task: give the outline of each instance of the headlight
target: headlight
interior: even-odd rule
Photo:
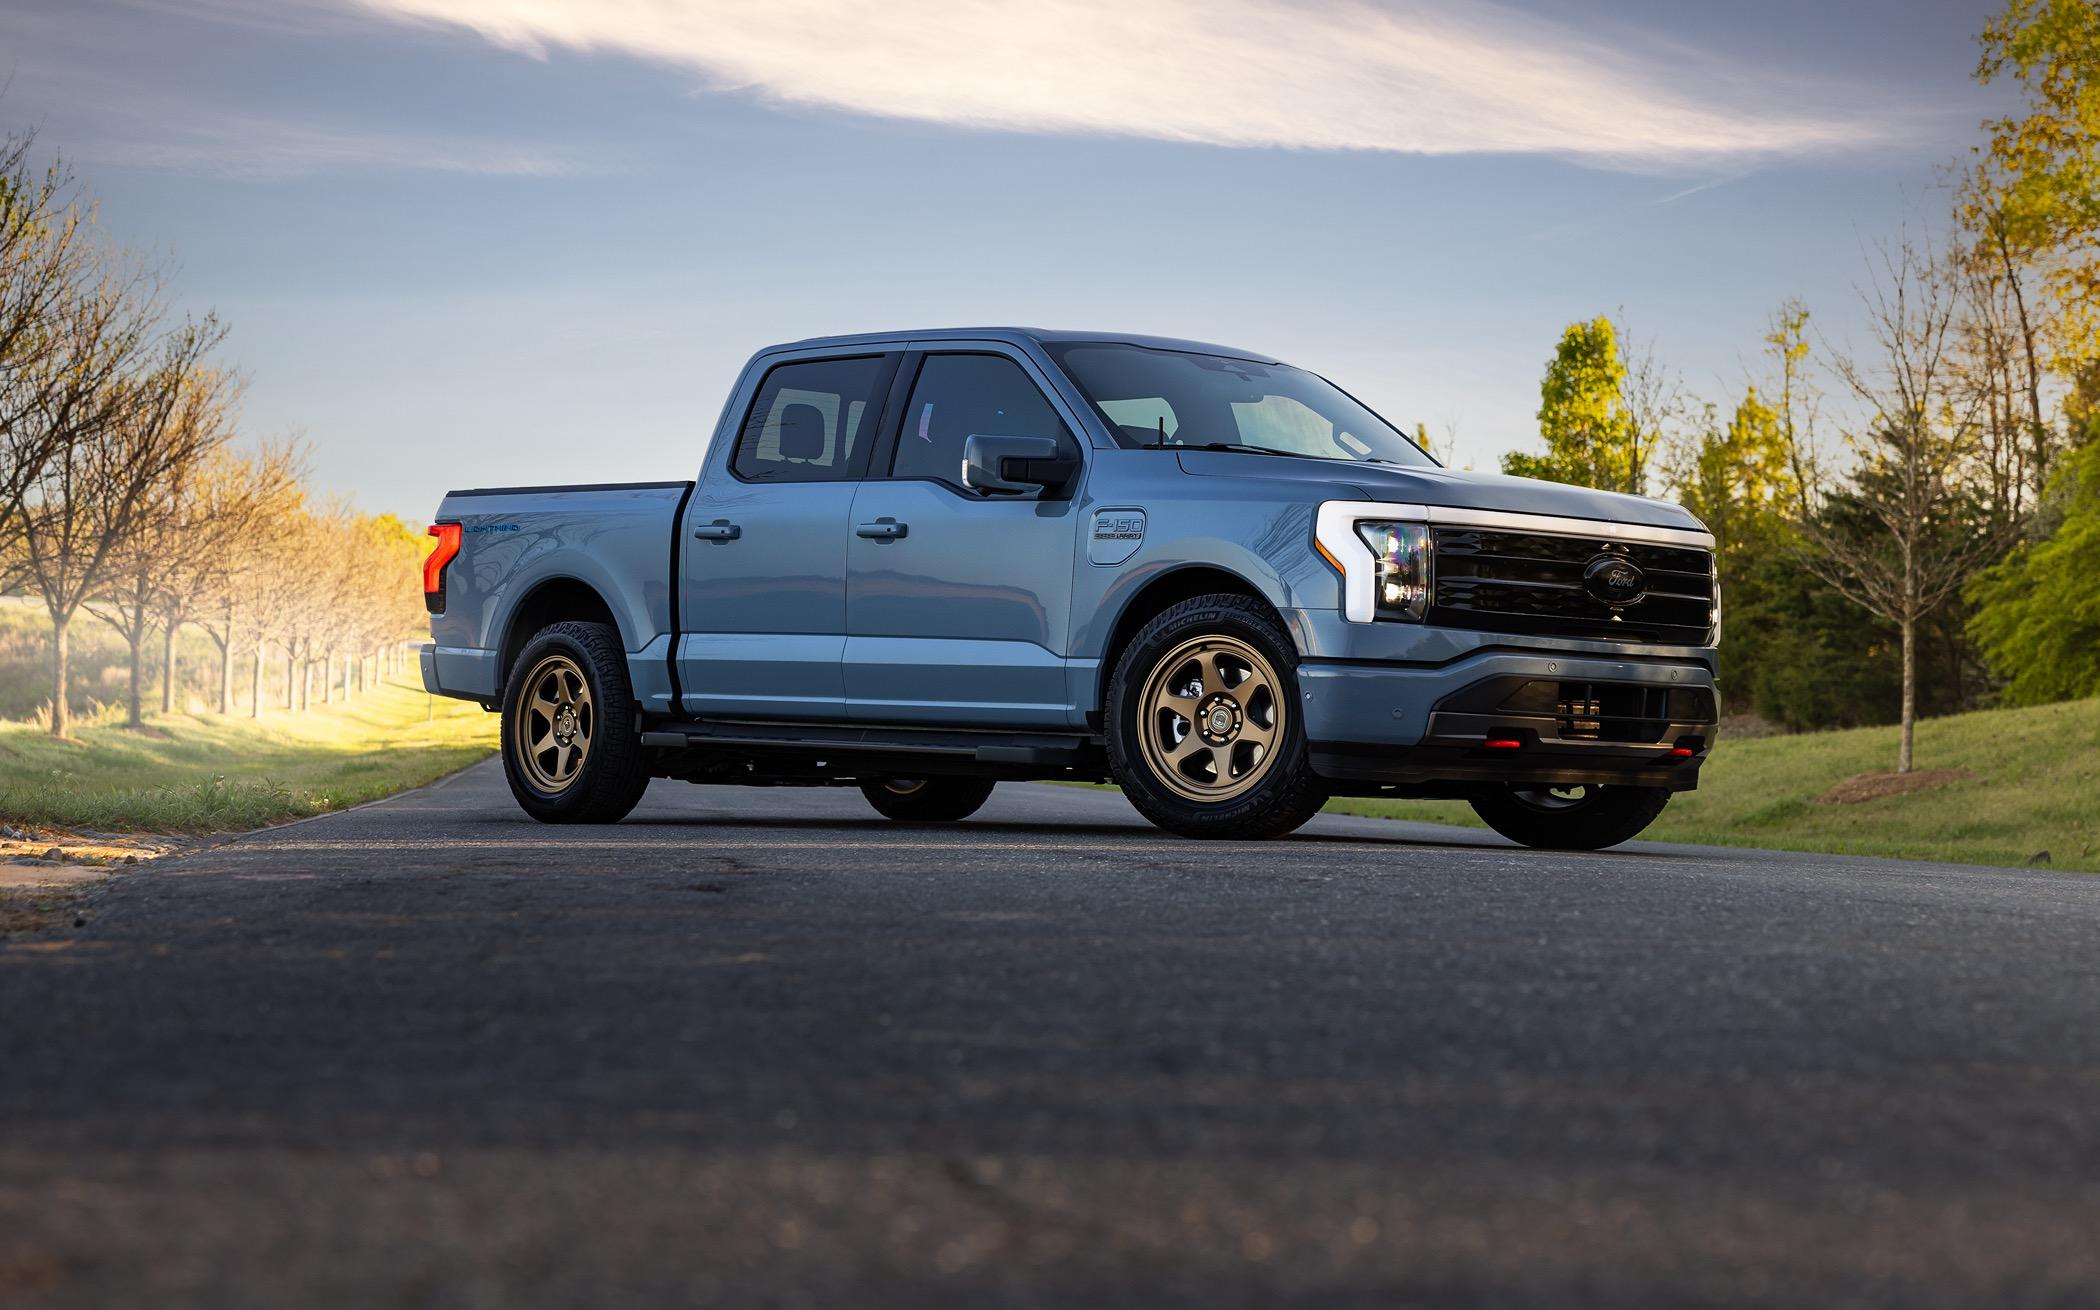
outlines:
[[[1420,622],[1427,610],[1430,595],[1429,578],[1431,563],[1428,528],[1425,524],[1375,521],[1356,524],[1357,535],[1370,547],[1374,559],[1373,590],[1374,609],[1378,618]]]
[[[1402,516],[1422,512],[1419,507],[1371,502],[1329,501],[1318,507],[1314,540],[1320,554],[1343,575],[1342,613],[1351,622],[1393,621],[1422,622],[1429,608],[1433,587],[1433,555],[1428,523]]]

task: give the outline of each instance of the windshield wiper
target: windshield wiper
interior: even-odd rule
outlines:
[[[1241,453],[1251,453],[1287,457],[1303,457],[1294,452],[1238,443],[1215,442],[1203,443],[1180,443],[1182,449],[1197,449]]]

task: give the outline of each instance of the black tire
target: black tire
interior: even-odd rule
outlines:
[[[524,812],[545,823],[613,823],[626,816],[639,802],[650,780],[642,755],[637,724],[637,709],[626,670],[624,652],[615,629],[603,624],[572,621],[553,624],[532,636],[509,671],[501,717],[500,751],[511,792]],[[559,723],[571,734],[564,744],[571,753],[580,739],[583,747],[580,757],[555,746],[533,753],[530,742],[558,737],[556,717],[528,708],[528,702],[546,701],[568,710]],[[535,697],[535,693],[569,685],[579,694]]]
[[[1324,781],[1311,771],[1295,676],[1298,655],[1288,633],[1267,606],[1250,596],[1222,593],[1198,596],[1173,605],[1149,621],[1120,656],[1111,675],[1106,701],[1107,741],[1112,773],[1135,808],[1159,828],[1185,837],[1247,840],[1279,837],[1296,830],[1318,813],[1330,797]],[[1190,793],[1205,790],[1205,779],[1172,778],[1162,758],[1162,721],[1184,720],[1186,727],[1179,740],[1204,755],[1203,742],[1190,743],[1206,715],[1180,716],[1155,696],[1175,661],[1206,659],[1213,641],[1263,657],[1271,718],[1269,743],[1257,749],[1238,739],[1244,727],[1258,728],[1259,702],[1241,706],[1225,697],[1223,744],[1209,750],[1210,762],[1196,762],[1220,788],[1244,788],[1212,799]],[[1220,696],[1208,680],[1182,702],[1201,708]],[[1227,781],[1234,760],[1251,759],[1244,782]],[[1223,689],[1227,694],[1253,684],[1258,673],[1250,669],[1246,681]]]
[[[1600,850],[1628,841],[1647,828],[1665,807],[1671,794],[1667,789],[1632,786],[1595,786],[1579,788],[1580,797],[1565,797],[1546,788],[1513,786],[1478,795],[1470,801],[1476,813],[1498,834],[1527,847],[1558,850]]]
[[[863,783],[860,789],[871,806],[888,819],[905,822],[955,822],[973,815],[990,797],[996,784],[988,780],[953,777],[937,777],[925,779],[897,779]]]

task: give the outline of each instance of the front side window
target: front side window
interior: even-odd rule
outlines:
[[[893,361],[885,355],[779,364],[767,373],[740,433],[733,462],[735,474],[749,481],[836,481],[858,477]]]
[[[1110,343],[1074,343],[1052,347],[1053,356],[1100,411],[1119,441],[1127,447],[1242,448],[1335,460],[1433,466],[1434,460],[1370,410],[1317,375],[1288,366],[1232,357]]]
[[[935,354],[926,357],[904,410],[892,472],[896,478],[932,478],[960,487],[965,442],[970,435],[1048,436],[1071,444],[1067,427],[1037,385],[1019,365],[1004,356],[985,354]]]

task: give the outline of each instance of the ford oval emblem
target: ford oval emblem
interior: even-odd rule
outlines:
[[[1589,562],[1583,573],[1584,589],[1596,600],[1615,608],[1633,605],[1646,597],[1648,584],[1646,577],[1640,568],[1625,558],[1613,555],[1600,555]]]

